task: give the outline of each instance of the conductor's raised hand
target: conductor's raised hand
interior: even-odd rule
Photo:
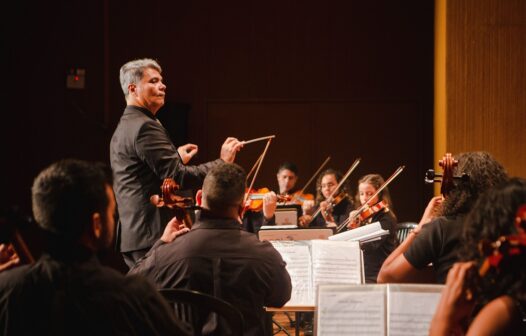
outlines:
[[[180,146],[177,150],[182,160],[183,164],[187,164],[192,158],[192,157],[196,155],[198,151],[198,146],[194,144],[185,144],[187,145]]]
[[[186,233],[190,231],[184,224],[182,221],[180,221],[175,217],[170,220],[166,226],[164,231],[163,234],[160,239],[164,242],[167,243],[173,242],[176,238],[177,237]]]
[[[237,139],[232,137],[228,137],[223,144],[221,148],[220,157],[224,162],[230,163],[234,162],[236,154],[243,146],[243,142],[242,142]]]

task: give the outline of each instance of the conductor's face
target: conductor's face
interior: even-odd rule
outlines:
[[[165,99],[165,94],[166,86],[162,81],[163,78],[157,70],[150,68],[146,68],[143,73],[143,76],[139,83],[130,84],[129,89],[129,93],[131,100],[131,105],[135,105],[146,108],[154,114],[164,105]]]

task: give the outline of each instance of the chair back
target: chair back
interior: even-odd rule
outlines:
[[[201,292],[183,289],[160,289],[159,292],[174,310],[175,316],[180,320],[193,328],[194,335],[198,336],[205,335],[230,335],[234,336],[243,335],[243,317],[239,310],[227,302],[221,299]]]
[[[401,244],[406,238],[411,231],[412,230],[417,227],[418,224],[413,222],[406,222],[404,223],[399,223],[397,226],[397,236],[399,240]]]

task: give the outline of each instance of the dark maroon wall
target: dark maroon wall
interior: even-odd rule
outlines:
[[[345,171],[356,157],[362,157],[362,163],[350,179],[354,189],[357,178],[365,173],[378,172],[387,177],[402,163],[407,169],[391,187],[397,214],[401,220],[417,220],[433,188],[423,185],[423,172],[432,166],[433,50],[433,2],[417,0],[403,1],[222,1],[107,1],[13,4],[7,7],[3,26],[9,51],[3,56],[6,85],[4,120],[2,130],[4,161],[2,169],[2,204],[17,204],[29,210],[29,188],[37,172],[55,160],[66,157],[108,161],[108,142],[125,105],[118,81],[118,69],[126,61],[140,57],[153,57],[161,62],[168,87],[168,100],[172,105],[190,107],[186,117],[181,117],[187,140],[201,146],[196,162],[217,158],[221,143],[227,135],[247,139],[270,134],[277,134],[263,165],[258,185],[275,186],[275,168],[284,160],[297,161],[304,182],[327,155],[333,156],[330,166]],[[65,89],[66,74],[72,66],[87,69],[86,90],[78,91]],[[238,162],[248,170],[264,144],[253,144],[239,153]]]

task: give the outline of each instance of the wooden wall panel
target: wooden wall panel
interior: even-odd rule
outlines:
[[[447,6],[447,149],[455,153],[476,150],[485,150],[491,152],[506,168],[511,175],[526,177],[526,139],[523,134],[526,127],[526,0],[449,0]]]

